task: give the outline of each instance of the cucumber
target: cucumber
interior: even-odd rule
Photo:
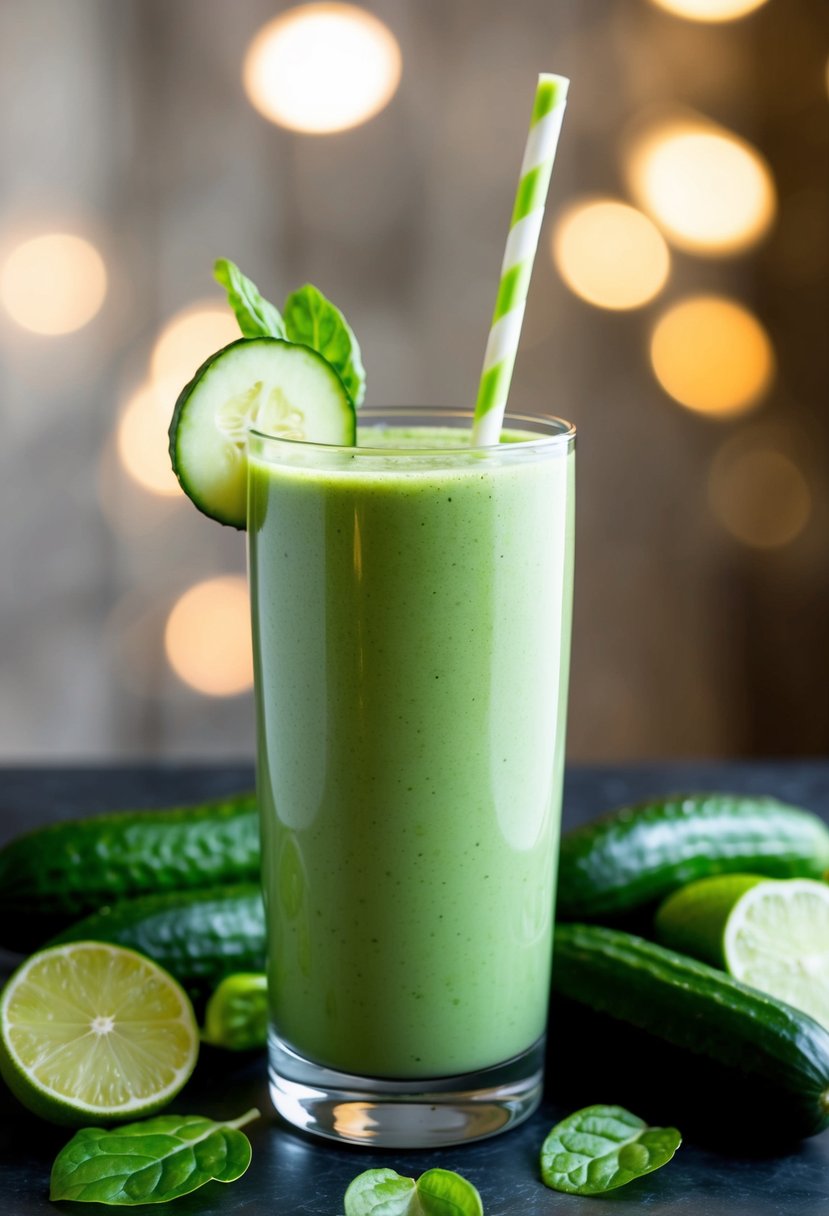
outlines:
[[[70,923],[119,899],[156,891],[198,888],[259,878],[259,827],[255,796],[247,793],[190,807],[151,811],[121,812],[55,824],[14,839],[0,851],[0,943],[10,949],[29,950]]]
[[[815,1134],[829,1126],[829,1033],[805,1013],[738,982],[718,970],[630,934],[598,926],[571,924],[556,928],[552,987],[557,1000],[569,1001],[571,1018],[563,1024],[560,1006],[553,1005],[554,1042],[567,1035],[567,1056],[597,1065],[605,1091],[631,1081],[631,1073],[651,1093],[655,1084],[666,1103],[665,1116],[680,1123],[701,1113],[705,1122],[729,1125],[734,1141],[748,1136],[780,1142]]]
[[[308,347],[272,337],[241,338],[215,353],[202,365],[178,397],[169,430],[169,448],[173,468],[184,491],[202,513],[222,523],[244,531],[247,517],[247,428],[252,425],[269,434],[323,444],[353,446],[356,442],[356,416],[354,406],[336,371],[320,354]]]
[[[198,1009],[226,976],[239,972],[263,972],[265,967],[265,920],[260,886],[254,882],[186,892],[179,891],[147,895],[119,902],[77,922],[54,939],[52,945],[84,940],[95,940],[129,947],[157,962],[179,981]]]
[[[560,920],[587,920],[618,917],[660,900],[673,890],[699,878],[721,873],[746,872],[776,878],[798,877],[821,878],[829,868],[829,830],[817,816],[773,799],[711,793],[677,796],[623,808],[566,834],[561,842],[557,914]]]

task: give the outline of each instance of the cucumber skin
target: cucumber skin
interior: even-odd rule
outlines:
[[[616,1059],[622,1074],[633,1043],[640,1049],[632,1062],[644,1078],[653,1061],[646,1049],[643,1059],[641,1031],[656,1045],[678,1050],[687,1065],[680,1085],[677,1072],[661,1079],[676,1112],[669,1117],[682,1121],[684,1106],[698,1102],[711,1123],[725,1118],[735,1141],[746,1133],[779,1143],[819,1133],[829,1125],[829,1033],[811,1017],[702,963],[625,932],[592,925],[570,924],[556,927],[552,989],[556,998],[562,998],[577,1010],[576,1033],[586,1037],[581,1043],[568,1039],[568,1053],[581,1059],[590,1054],[599,1040],[612,1045],[612,1054],[602,1061],[602,1084],[613,1084]],[[626,1030],[634,1035],[626,1044]]]
[[[48,945],[58,945],[83,940],[96,940],[129,947],[153,960],[174,976],[185,989],[198,1011],[225,976],[238,972],[262,972],[265,968],[265,921],[261,890],[257,883],[246,883],[186,892],[179,891],[148,895],[116,903],[79,921],[53,939]]]
[[[677,888],[704,877],[722,873],[746,872],[774,878],[803,877],[820,879],[829,869],[829,829],[815,814],[772,799],[713,793],[677,796],[622,808],[563,835],[560,852],[557,914],[560,920],[586,920],[620,916],[658,901]]]
[[[259,826],[255,795],[247,793],[220,800],[159,811],[120,812],[51,825],[12,840],[0,852],[0,943],[10,949],[29,950],[73,921],[119,899],[168,890],[183,890],[259,879]]]

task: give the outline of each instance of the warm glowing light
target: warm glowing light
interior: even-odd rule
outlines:
[[[245,580],[234,575],[207,580],[192,587],[179,598],[169,615],[165,629],[165,649],[169,663],[180,679],[199,692],[211,696],[231,696],[244,692],[252,685],[252,662],[249,603]]]
[[[709,502],[714,513],[723,525],[736,539],[753,548],[768,549],[782,547],[794,540],[808,524],[812,508],[812,497],[806,477],[796,463],[787,455],[756,440],[738,436],[723,445],[712,463],[709,480]]]
[[[151,379],[158,387],[159,404],[169,417],[179,391],[192,377],[203,361],[220,348],[241,337],[239,326],[229,309],[210,303],[196,303],[176,313],[166,324],[155,343],[151,358]]]
[[[83,327],[98,313],[106,296],[107,272],[101,255],[91,243],[78,236],[61,233],[51,233],[32,238],[16,246],[7,257],[0,273],[0,299],[7,312],[17,324],[35,333],[53,336],[73,332]]]
[[[121,464],[133,480],[143,488],[155,494],[166,496],[180,494],[179,484],[172,471],[168,448],[167,423],[154,386],[146,385],[137,390],[125,405],[118,424],[116,435],[116,447]]]
[[[393,34],[379,19],[357,6],[343,3],[314,3],[290,9],[261,28],[249,47],[243,69],[244,86],[252,104],[268,119],[292,130],[315,134],[341,131],[362,124],[383,109],[397,90],[401,74],[401,51]]]
[[[744,412],[756,404],[771,382],[774,368],[774,359],[770,339],[759,321],[743,306],[722,297],[699,296],[689,298],[671,307],[656,324],[652,335],[650,352],[654,372],[665,391],[688,408],[711,415],[728,416]]]
[[[675,15],[697,21],[714,23],[731,21],[745,16],[761,7],[767,0],[652,0],[657,6]]]
[[[706,122],[686,120],[661,124],[645,132],[633,145],[629,163],[630,188],[639,203],[652,215],[675,245],[692,252],[713,255],[737,253],[757,242],[767,231],[775,213],[776,203],[772,174],[766,162],[752,146],[732,134]]]
[[[591,200],[574,203],[559,219],[553,232],[552,247],[553,257],[560,274],[571,290],[590,303],[608,309],[622,310],[636,308],[653,299],[663,287],[670,269],[670,259],[667,245],[655,225],[644,215],[633,207],[611,200]]]

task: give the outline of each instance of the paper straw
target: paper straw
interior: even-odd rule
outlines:
[[[502,267],[498,292],[486,349],[474,416],[472,443],[476,446],[494,445],[499,442],[528,290],[543,217],[545,204],[565,107],[569,80],[560,75],[540,74],[537,87],[529,132]]]

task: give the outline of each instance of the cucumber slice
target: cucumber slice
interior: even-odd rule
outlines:
[[[182,391],[176,404],[169,431],[171,463],[182,488],[201,512],[222,523],[244,531],[246,524],[247,475],[246,432],[249,425],[281,437],[349,447],[356,443],[356,419],[354,406],[337,373],[322,356],[307,347],[270,337],[237,340],[210,357]]]

